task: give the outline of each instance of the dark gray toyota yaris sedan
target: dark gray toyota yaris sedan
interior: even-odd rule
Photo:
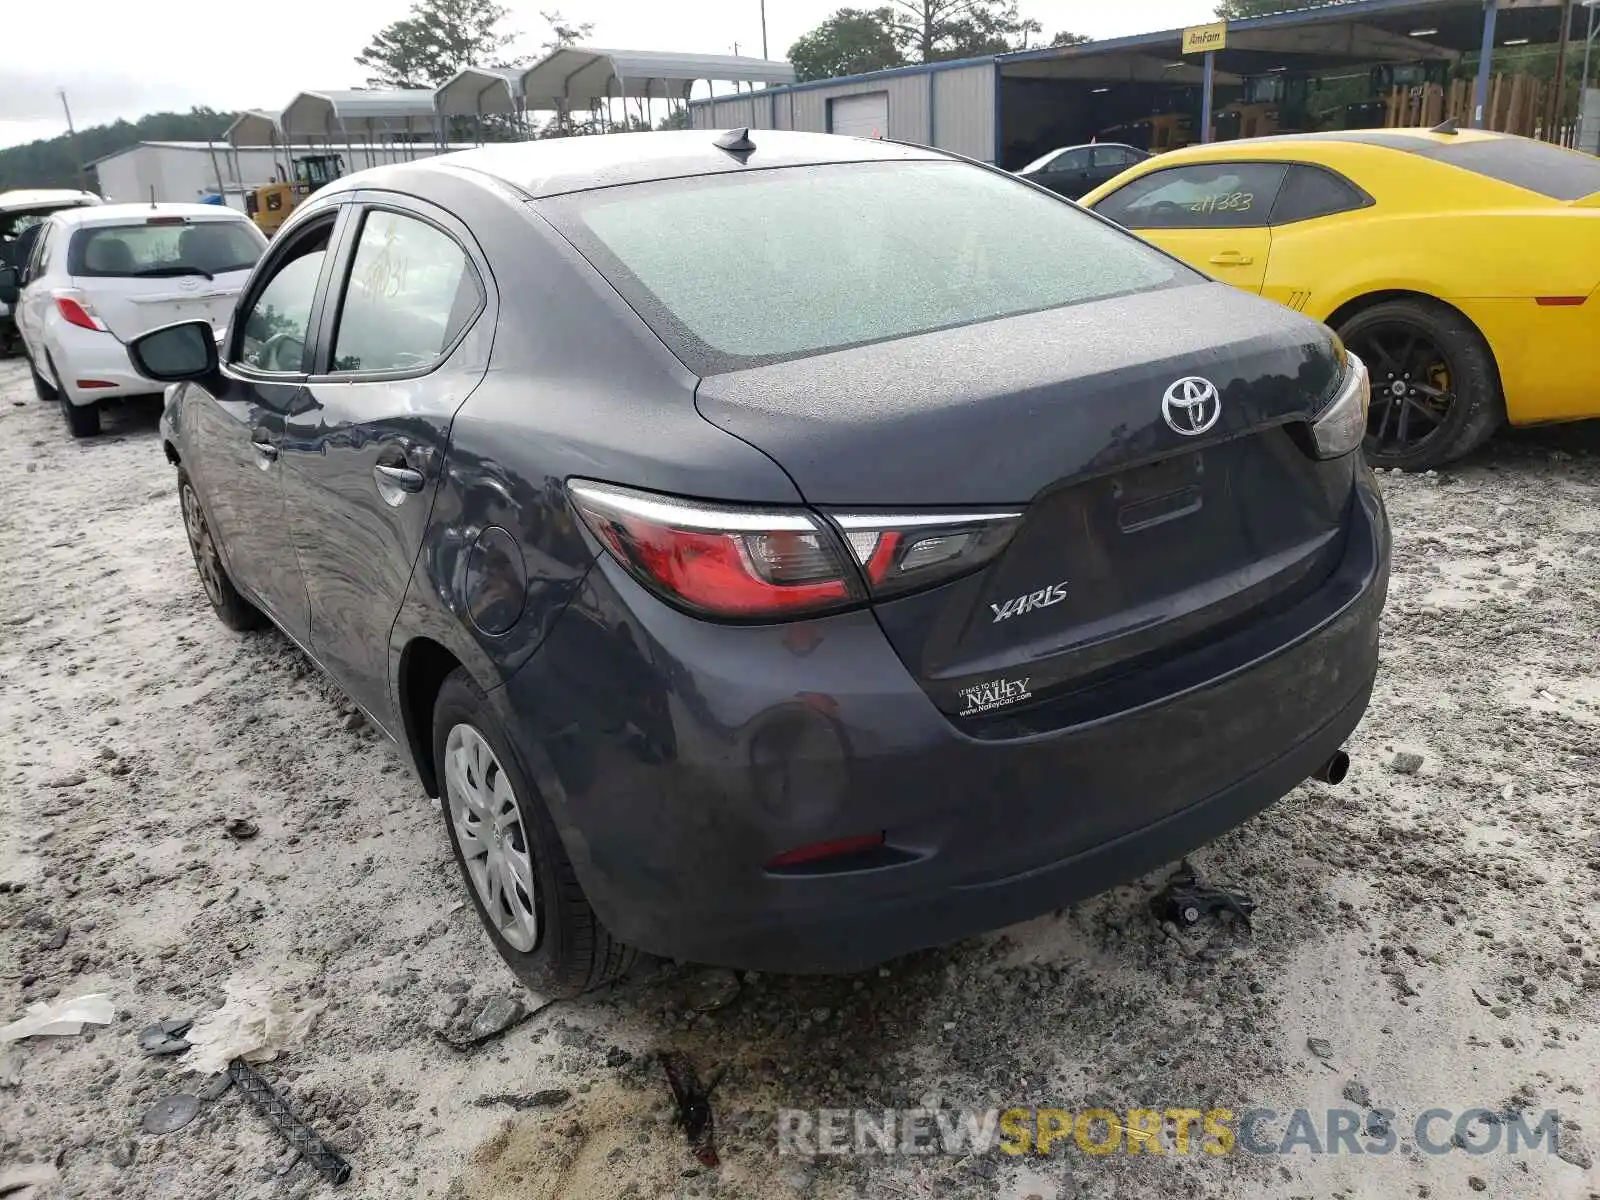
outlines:
[[[574,993],[616,975],[635,947],[662,955],[776,971],[843,971],[1057,908],[1168,861],[1267,807],[1309,775],[1334,773],[1372,687],[1388,560],[1387,518],[1360,451],[1368,390],[1365,370],[1322,325],[1208,279],[1093,215],[1009,175],[919,147],[760,130],[607,136],[502,146],[355,174],[315,194],[282,229],[255,271],[224,337],[197,321],[146,334],[133,350],[148,377],[172,383],[162,429],[196,563],[210,602],[233,629],[271,620],[326,669],[410,756],[427,791],[442,797],[447,832],[491,940],[520,976],[545,993]]]

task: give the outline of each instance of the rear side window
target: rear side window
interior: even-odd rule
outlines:
[[[69,275],[93,277],[152,278],[192,275],[215,275],[252,269],[263,250],[261,239],[246,222],[233,220],[217,221],[174,222],[155,219],[137,224],[92,226],[79,229],[72,237],[68,253]]]
[[[1286,165],[1271,163],[1201,163],[1170,168],[1143,175],[1101,200],[1094,208],[1099,214],[1131,229],[1238,228],[1266,226],[1287,171]]]
[[[482,293],[475,271],[465,253],[452,237],[422,220],[387,210],[372,210],[365,215],[338,321],[332,369],[337,372],[417,370],[438,361],[482,306]]]
[[[1122,168],[1130,165],[1139,160],[1138,156],[1124,147],[1095,147],[1093,151],[1093,160],[1096,168]]]
[[[1072,206],[996,172],[953,161],[801,167],[599,189],[542,202],[545,210],[691,369],[710,374],[1024,313],[1199,281],[1192,271]]]
[[[1364,207],[1371,203],[1370,198],[1346,179],[1327,169],[1303,165],[1291,166],[1271,212],[1271,224],[1279,226]]]
[[[1473,139],[1434,145],[1415,153],[1560,201],[1573,201],[1600,191],[1600,159],[1543,142],[1522,138],[1507,137],[1481,140]]]

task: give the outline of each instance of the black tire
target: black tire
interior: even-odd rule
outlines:
[[[39,373],[30,357],[28,363],[33,386],[38,400],[44,403],[52,403],[59,400],[59,394],[56,388],[49,384]]]
[[[1506,422],[1505,405],[1498,372],[1491,350],[1475,326],[1456,310],[1435,301],[1420,298],[1385,301],[1361,310],[1338,327],[1340,338],[1366,363],[1372,379],[1372,407],[1363,451],[1373,467],[1420,471],[1436,468],[1461,458],[1488,440]]]
[[[590,907],[546,807],[523,770],[508,737],[483,693],[465,670],[458,668],[447,677],[435,701],[432,732],[434,760],[446,833],[465,888],[494,947],[521,982],[536,993],[550,998],[572,997],[601,986],[628,972],[637,956],[634,949],[614,939]],[[452,789],[446,757],[451,731],[464,725],[481,737],[494,756],[490,771],[498,770],[510,787],[518,818],[517,827],[504,831],[505,844],[531,857],[535,894],[530,898],[537,925],[530,951],[509,943],[487,908],[469,870],[453,815]]]
[[[180,510],[187,538],[203,590],[215,613],[225,626],[237,632],[245,632],[263,627],[267,622],[263,614],[239,593],[228,574],[212,536],[203,506],[186,472],[180,467],[178,471]]]
[[[97,436],[101,429],[99,404],[78,405],[63,396],[61,403],[70,432],[74,438],[82,439]]]

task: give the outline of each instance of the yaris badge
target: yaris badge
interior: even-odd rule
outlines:
[[[1186,436],[1198,436],[1210,430],[1220,417],[1220,396],[1214,384],[1201,377],[1186,377],[1175,382],[1166,390],[1162,402],[1162,412],[1168,426],[1179,434]]]

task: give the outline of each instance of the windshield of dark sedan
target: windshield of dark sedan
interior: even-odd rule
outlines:
[[[134,224],[89,226],[78,230],[69,246],[69,273],[75,276],[121,277],[153,277],[205,274],[210,276],[251,269],[265,248],[248,223],[242,220],[180,222],[158,220]]]
[[[954,161],[834,165],[757,171],[600,189],[544,201],[542,208],[693,371],[711,374],[968,324],[1196,281],[1199,275],[1073,205],[1000,174]]]

